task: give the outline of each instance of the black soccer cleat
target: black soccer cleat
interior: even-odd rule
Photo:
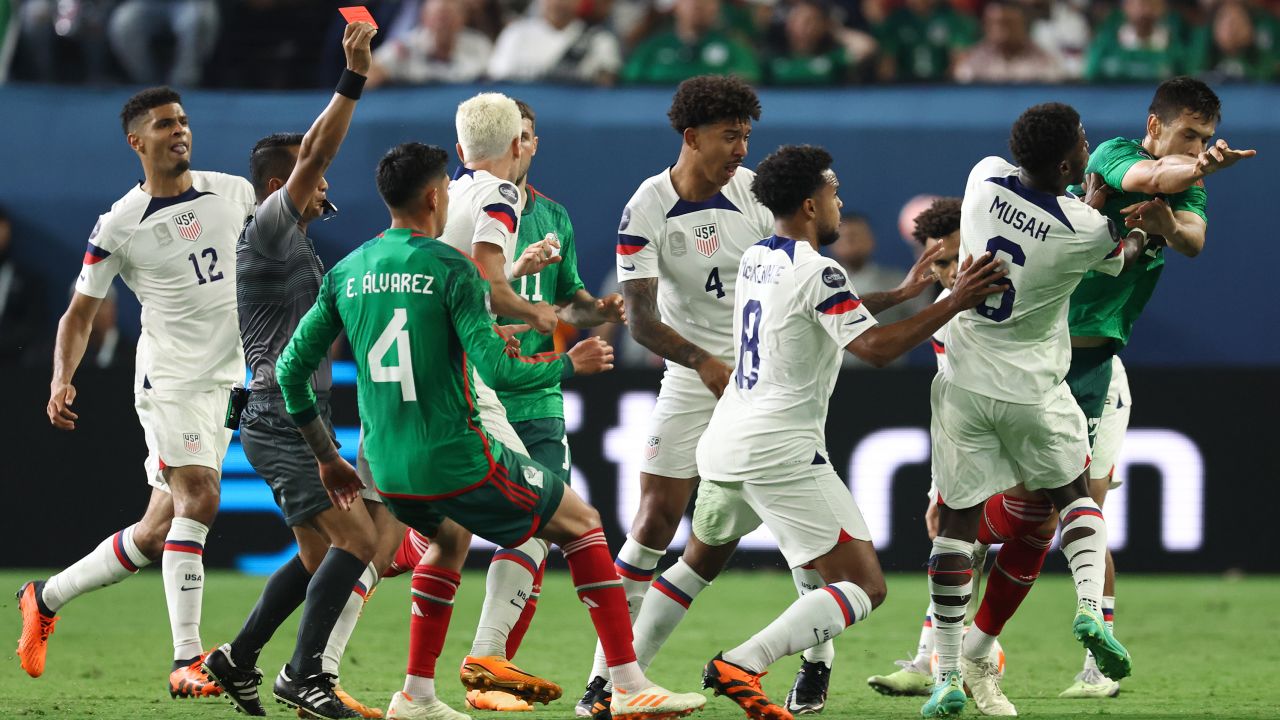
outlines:
[[[203,661],[202,669],[212,682],[221,688],[236,710],[250,716],[266,716],[267,714],[260,701],[258,687],[262,681],[261,671],[257,667],[247,668],[238,667],[231,658],[231,644],[224,644],[209,653]]]
[[[292,671],[286,664],[274,682],[273,694],[277,701],[291,708],[298,710],[300,714],[328,720],[339,720],[347,718],[360,718],[360,715],[346,706],[334,691],[335,675],[324,673],[305,678],[290,678]]]
[[[594,720],[611,720],[611,693],[606,689],[607,679],[603,677],[598,676],[593,678],[588,685],[584,694],[575,707],[575,714],[579,717],[585,717]]]
[[[786,709],[795,715],[808,714],[817,714],[822,712],[827,698],[831,671],[824,663],[806,661],[802,659],[802,665],[796,676],[794,683],[786,698],[785,705]]]

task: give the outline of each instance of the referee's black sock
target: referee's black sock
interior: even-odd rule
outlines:
[[[253,668],[262,649],[277,629],[306,599],[311,576],[307,571],[299,555],[295,555],[270,576],[258,601],[232,645],[232,659],[239,668]]]
[[[307,589],[305,605],[299,627],[295,652],[289,666],[298,678],[306,678],[322,672],[322,656],[333,628],[367,564],[346,550],[331,547],[313,577]]]

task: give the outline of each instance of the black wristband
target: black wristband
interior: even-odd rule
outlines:
[[[366,77],[355,72],[349,69],[345,69],[337,84],[335,92],[353,100],[359,100],[366,81]]]

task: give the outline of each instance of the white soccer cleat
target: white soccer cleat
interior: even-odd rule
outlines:
[[[706,697],[699,693],[674,693],[656,685],[652,685],[637,692],[629,693],[615,686],[610,704],[610,712],[613,720],[667,720],[688,715],[703,708],[706,703]]]
[[[387,720],[471,720],[470,716],[452,709],[436,697],[425,700],[416,700],[402,692],[398,692],[394,694],[386,714]]]
[[[979,711],[984,715],[997,716],[1017,716],[1016,708],[1001,690],[999,669],[996,663],[987,658],[973,660],[961,655],[961,669],[964,682],[975,702]]]
[[[1059,698],[1070,699],[1095,699],[1116,697],[1120,690],[1120,683],[1104,676],[1099,670],[1091,668],[1083,671],[1076,676],[1075,683],[1060,694]]]

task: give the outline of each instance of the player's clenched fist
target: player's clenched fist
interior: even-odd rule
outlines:
[[[544,335],[549,335],[554,331],[558,322],[558,317],[555,311],[555,307],[546,303],[538,303],[533,305],[534,311],[532,317],[528,318],[528,324],[535,330]]]
[[[366,22],[356,22],[346,26],[343,39],[343,48],[346,58],[346,67],[353,72],[367,77],[372,63],[371,50],[371,40],[377,32],[374,26]]]
[[[726,364],[714,357],[707,357],[696,369],[703,384],[719,399],[722,395],[730,380],[733,370]]]
[[[613,369],[614,352],[612,346],[598,337],[591,337],[576,344],[568,353],[573,365],[575,375],[584,375],[601,373]]]
[[[74,401],[76,394],[76,388],[70,384],[58,384],[52,386],[51,396],[47,406],[47,413],[51,422],[56,428],[64,430],[74,430],[78,415],[69,408]]]
[[[1003,262],[998,260],[990,253],[984,253],[975,260],[972,256],[967,257],[958,274],[957,279],[949,299],[964,309],[973,308],[982,303],[987,296],[1003,292],[1008,289],[1008,283],[1001,280],[1009,273],[1003,266]]]

